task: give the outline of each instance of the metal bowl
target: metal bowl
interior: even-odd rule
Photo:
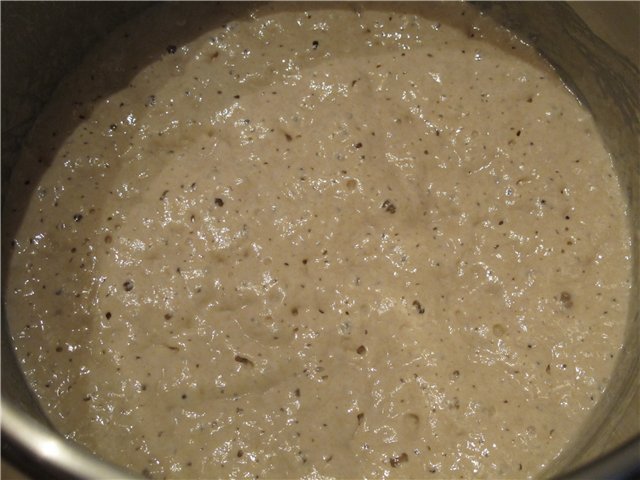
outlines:
[[[623,189],[629,201],[633,236],[633,288],[626,343],[620,355],[608,389],[573,446],[544,471],[542,476],[568,478],[640,478],[640,241],[640,110],[639,87],[640,3],[570,3],[509,2],[505,3],[482,3],[478,6],[537,47],[557,69],[567,84],[594,115],[601,135],[614,158]],[[59,81],[102,36],[152,4],[127,2],[2,2],[2,187],[8,185],[12,168],[19,155],[21,142]],[[31,393],[14,356],[3,309],[2,334],[2,456],[33,478],[135,478],[133,474],[108,463],[78,445],[66,440],[54,430]],[[6,265],[3,261],[3,280]]]

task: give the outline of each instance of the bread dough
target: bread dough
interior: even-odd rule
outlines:
[[[590,116],[535,50],[471,6],[463,4],[177,4],[156,6],[114,33],[62,84],[26,144],[5,209],[5,302],[16,350],[25,373],[51,419],[63,434],[113,461],[153,478],[510,478],[535,476],[568,446],[604,390],[622,343],[630,286],[630,238],[626,207],[612,163]]]

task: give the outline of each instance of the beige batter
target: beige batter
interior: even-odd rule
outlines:
[[[605,388],[622,341],[630,285],[629,238],[625,206],[612,165],[590,117],[535,51],[466,4],[398,5],[162,5],[115,33],[61,88],[31,136],[10,192],[5,225],[5,302],[17,352],[28,379],[60,431],[107,458],[152,478],[486,478],[535,476],[567,447]]]

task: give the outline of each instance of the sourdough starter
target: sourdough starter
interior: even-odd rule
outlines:
[[[608,154],[589,115],[535,50],[470,6],[462,4],[178,5],[159,5],[114,33],[62,84],[26,143],[5,210],[5,304],[16,349],[25,374],[55,426],[67,437],[140,474],[156,478],[446,478],[535,476],[570,444],[604,390],[622,342],[630,285],[630,238],[624,201]]]

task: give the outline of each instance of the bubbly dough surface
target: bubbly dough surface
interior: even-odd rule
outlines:
[[[579,105],[550,68],[531,48],[466,4],[397,5],[161,5],[116,32],[62,86],[32,134],[7,202],[5,303],[17,351],[26,374],[53,421],[64,434],[116,462],[153,478],[325,478],[509,478],[534,476],[566,448],[603,392],[622,342],[630,284],[629,239],[625,205],[610,161],[588,112]]]

